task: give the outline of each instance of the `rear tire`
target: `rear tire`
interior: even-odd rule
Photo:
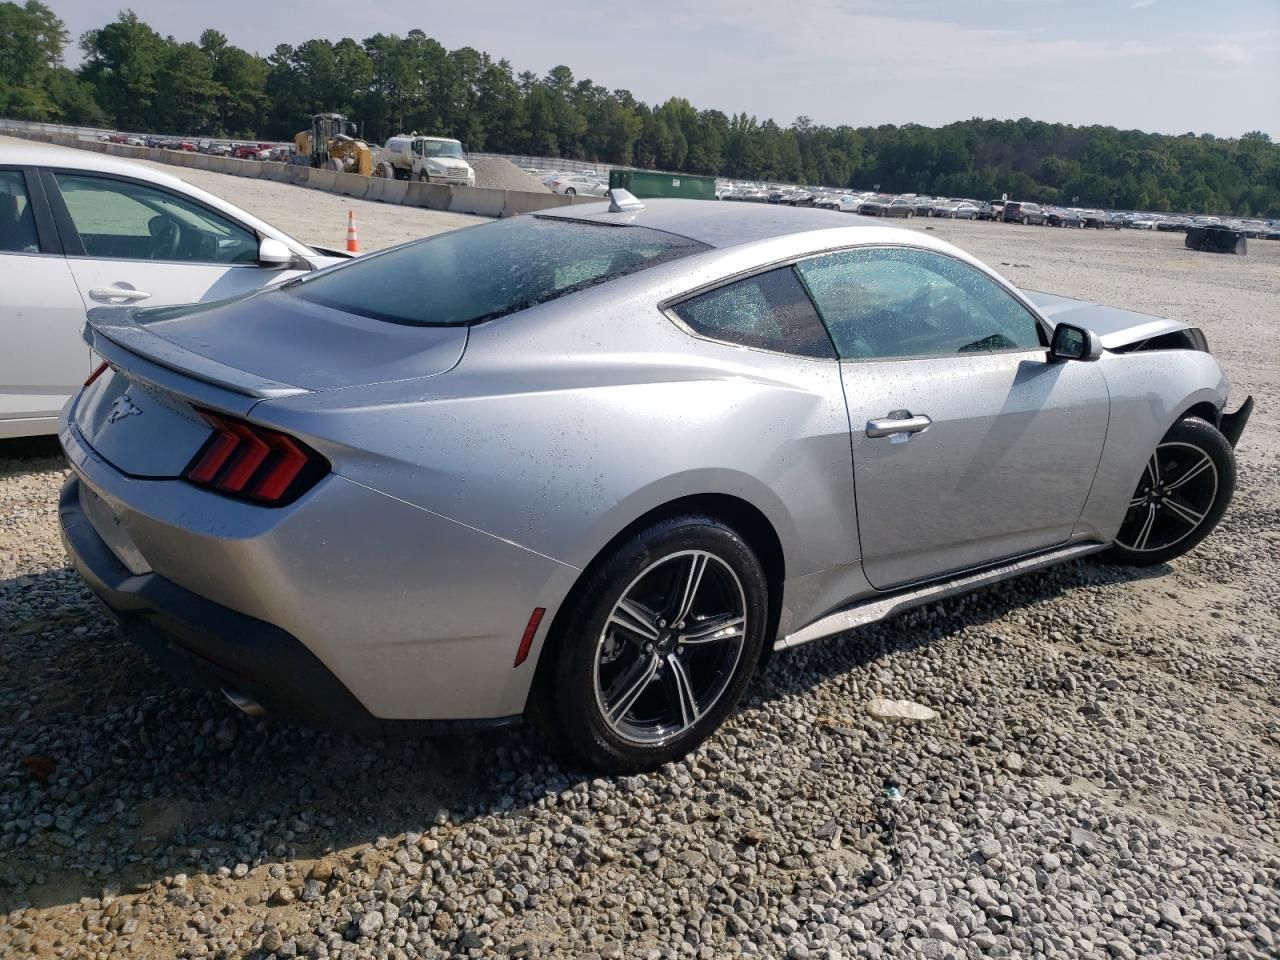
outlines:
[[[575,591],[562,626],[558,622],[544,679],[535,693],[534,717],[553,741],[590,767],[613,773],[643,772],[683,756],[713,733],[736,706],[760,661],[768,620],[768,585],[761,564],[744,540],[721,521],[704,515],[683,515],[659,521],[617,546]]]
[[[576,195],[576,189],[572,187],[568,187],[565,191],[565,195],[572,197]]]
[[[1236,476],[1234,450],[1220,431],[1200,418],[1188,417],[1176,423],[1162,439],[1144,469],[1116,539],[1102,558],[1117,563],[1136,566],[1156,566],[1189,552],[1214,530],[1232,499]]]

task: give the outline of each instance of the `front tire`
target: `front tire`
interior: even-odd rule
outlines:
[[[1115,541],[1103,557],[1113,562],[1136,566],[1158,565],[1187,553],[1214,530],[1232,499],[1236,475],[1234,451],[1222,433],[1201,418],[1187,417],[1174,425],[1156,447],[1144,470]]]
[[[565,191],[565,195],[572,197],[576,195],[576,189],[572,187],[568,187]]]
[[[551,737],[590,767],[613,773],[642,772],[681,757],[708,737],[735,708],[760,660],[768,619],[768,584],[760,563],[747,543],[732,529],[712,516],[686,515],[663,520],[639,532],[617,547],[577,590],[562,629],[557,625],[548,680],[542,687],[536,714]]]

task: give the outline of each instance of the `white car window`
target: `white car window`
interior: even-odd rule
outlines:
[[[40,251],[36,226],[29,198],[27,194],[24,174],[19,171],[0,171],[0,252],[32,253]]]
[[[257,264],[258,240],[252,232],[198,205],[167,192],[130,181],[80,174],[56,173],[56,180],[69,214],[89,257],[236,264]]]

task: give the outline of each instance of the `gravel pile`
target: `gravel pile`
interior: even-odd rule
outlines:
[[[538,193],[547,193],[551,192],[541,181],[525,172],[508,160],[501,158],[486,158],[470,161],[476,175],[475,186],[479,187],[510,190]]]
[[[360,742],[245,718],[213,696],[180,690],[137,657],[64,563],[53,508],[65,470],[48,444],[0,445],[0,956],[291,958],[539,957],[720,958],[1269,957],[1280,950],[1280,438],[1280,369],[1256,361],[1255,320],[1213,316],[1210,343],[1259,395],[1259,411],[1241,449],[1241,488],[1221,530],[1185,559],[1145,574],[1082,562],[935,605],[842,639],[778,655],[725,729],[685,761],[641,777],[603,778],[558,764],[531,730],[442,739]],[[1056,230],[1022,233],[1018,260],[1048,272]],[[1072,261],[1053,266],[1087,284],[1104,282]]]

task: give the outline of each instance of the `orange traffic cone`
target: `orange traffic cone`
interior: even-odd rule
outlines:
[[[355,219],[353,210],[348,210],[348,222],[346,240],[346,251],[354,254],[359,252],[359,247]]]

